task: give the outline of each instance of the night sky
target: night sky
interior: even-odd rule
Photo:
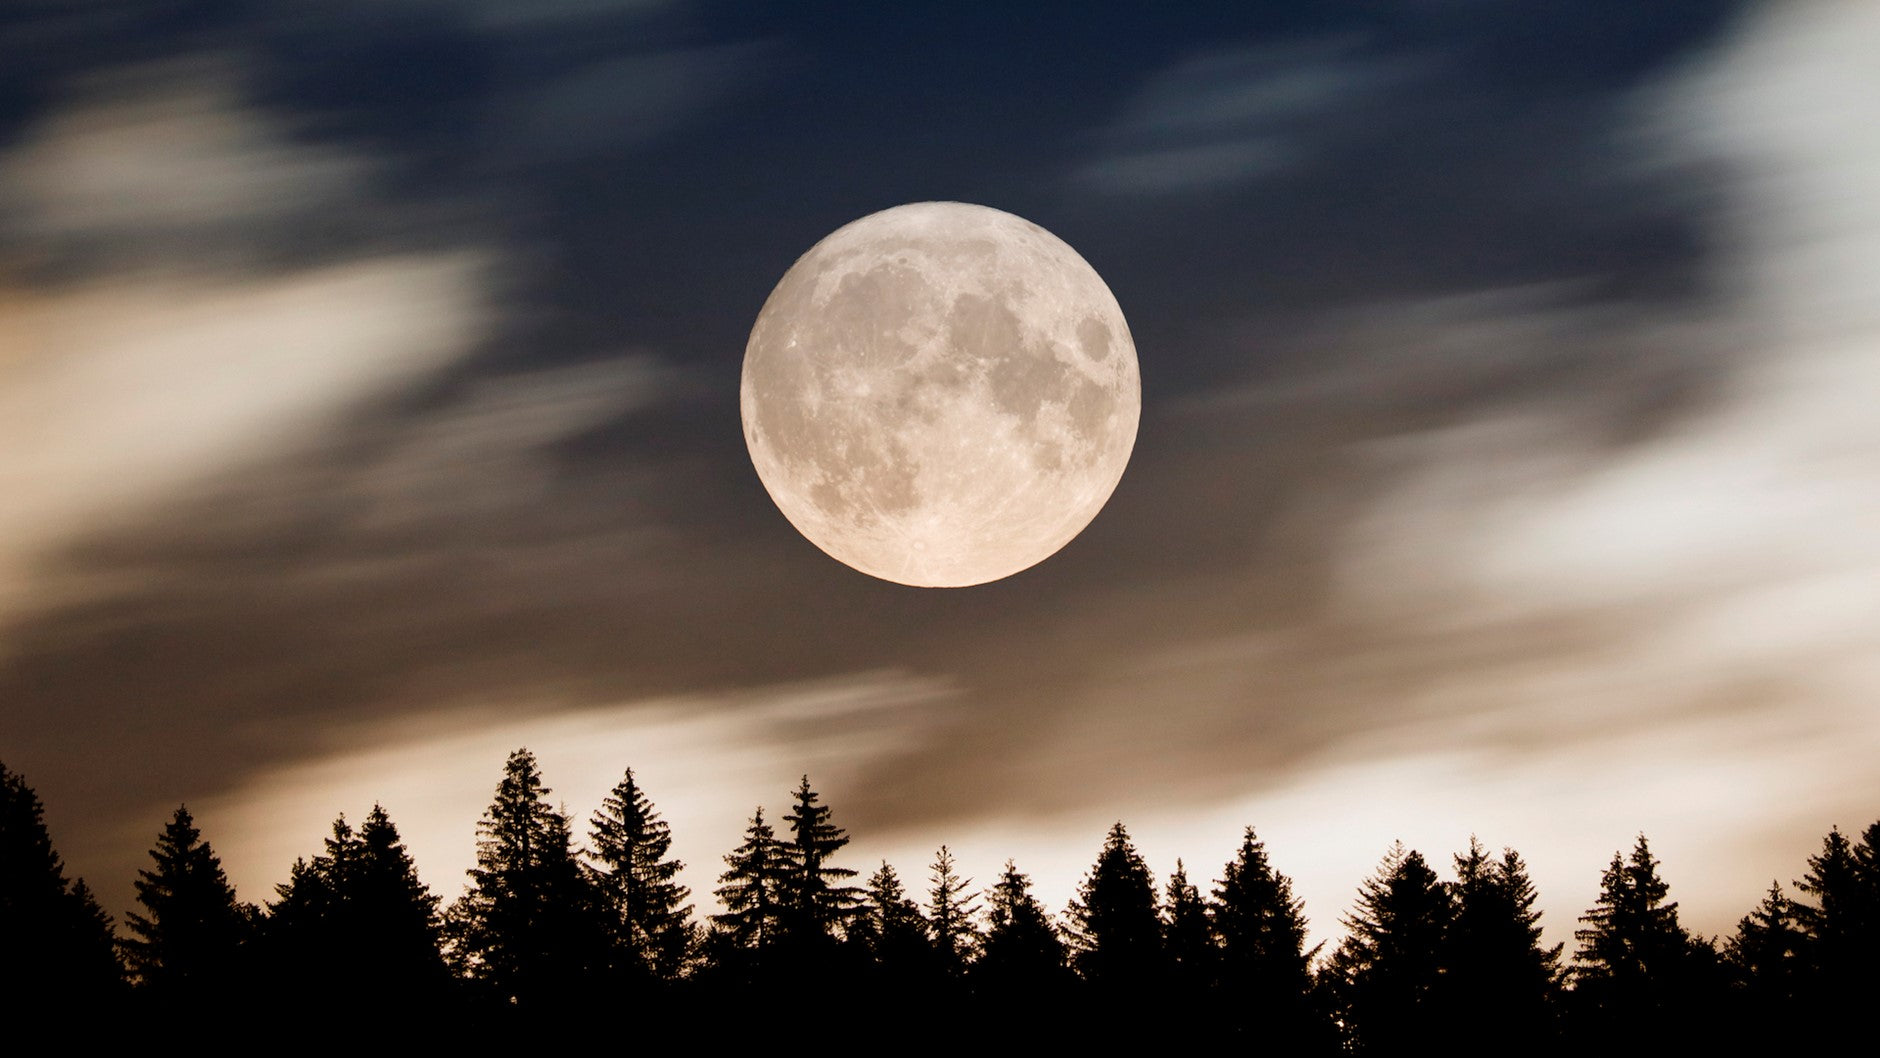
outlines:
[[[157,830],[185,800],[246,900],[262,902],[338,816],[385,804],[435,893],[454,899],[507,752],[528,745],[579,826],[629,765],[670,823],[701,909],[753,806],[778,814],[805,771],[852,837],[846,864],[919,878],[943,841],[983,883],[1011,856],[1059,909],[1120,817],[1162,880],[1181,856],[1204,890],[1253,824],[1323,940],[1394,838],[1442,864],[1473,835],[1528,858],[1554,940],[1567,940],[1612,853],[1646,833],[1690,927],[1727,933],[1774,879],[1798,878],[1825,831],[1880,819],[1880,8],[1846,1],[1422,0],[1174,5],[491,0],[13,1],[0,14],[0,758],[39,791],[57,847],[121,920]],[[738,420],[744,342],[770,288],[817,239],[863,214],[922,199],[983,203],[1039,223],[1074,247],[1107,281],[1133,330],[1145,391],[1139,442],[1109,506],[1058,555],[1009,579],[969,589],[908,589],[842,567],[796,533],[756,480]]]

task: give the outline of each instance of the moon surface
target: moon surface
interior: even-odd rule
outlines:
[[[991,582],[1028,568],[1058,551],[1088,525],[1112,494],[1132,451],[1140,419],[1141,386],[1134,344],[1117,301],[1097,273],[1064,242],[1035,224],[989,207],[951,202],[901,205],[854,221],[819,241],[788,270],[766,301],[751,332],[743,365],[740,408],[747,444],[759,477],[787,520],[827,554],[866,574],[911,586],[956,587]]]

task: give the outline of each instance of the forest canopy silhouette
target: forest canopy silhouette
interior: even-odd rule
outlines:
[[[1464,1032],[1540,1050],[1791,1041],[1826,1032],[1880,990],[1880,821],[1852,837],[1835,827],[1789,887],[1777,881],[1725,939],[1686,930],[1645,835],[1605,866],[1596,903],[1580,916],[1572,950],[1543,944],[1536,889],[1517,850],[1471,846],[1437,863],[1399,842],[1357,886],[1338,945],[1307,948],[1305,908],[1251,825],[1221,868],[1193,876],[1179,860],[1161,887],[1121,821],[1113,824],[1069,906],[1055,915],[1038,900],[1015,859],[988,883],[962,876],[946,845],[908,880],[886,861],[867,873],[842,861],[848,835],[804,775],[780,818],[755,807],[713,890],[721,911],[700,913],[671,853],[671,831],[630,767],[577,833],[527,749],[512,752],[477,830],[477,857],[462,893],[448,903],[425,887],[389,813],[375,804],[357,826],[339,815],[329,836],[260,904],[241,901],[185,805],[161,825],[136,884],[138,908],[118,927],[55,853],[39,799],[24,777],[0,765],[0,933],[8,995],[23,1005],[58,1001],[125,1018],[187,1008],[247,1018],[325,1011],[370,994],[472,1031],[522,1032],[538,1014],[634,1010],[645,1035],[681,1040],[703,1019],[773,1001],[822,1005],[812,1015],[822,1033],[904,1030],[910,1018],[984,1019],[1011,1040],[1213,1042],[1283,1048],[1282,1054],[1391,1053]]]

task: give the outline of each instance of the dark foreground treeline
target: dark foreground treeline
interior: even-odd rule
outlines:
[[[1012,862],[989,887],[960,878],[944,845],[915,895],[885,862],[865,880],[836,860],[847,839],[805,778],[775,825],[757,810],[714,890],[724,912],[696,917],[669,853],[670,833],[629,771],[591,818],[584,850],[525,749],[514,753],[478,830],[478,861],[463,895],[446,909],[422,884],[391,820],[376,805],[356,830],[341,817],[315,856],[297,861],[264,909],[240,902],[184,807],[159,834],[122,939],[82,881],[68,882],[46,831],[40,801],[19,775],[0,769],[0,1002],[22,1014],[82,1010],[73,1035],[148,1034],[159,1024],[250,1033],[242,1050],[295,1045],[356,1015],[379,1027],[371,1040],[552,1040],[561,1031],[631,1049],[660,1043],[793,1053],[883,1043],[898,1049],[1010,1044],[1219,1043],[1280,1054],[1379,1053],[1486,1045],[1548,1053],[1773,1044],[1840,1035],[1880,996],[1880,822],[1853,841],[1831,830],[1790,898],[1777,883],[1722,946],[1684,930],[1644,838],[1605,868],[1599,901],[1582,916],[1571,966],[1542,942],[1534,886],[1513,849],[1493,856],[1473,841],[1442,881],[1420,853],[1396,845],[1359,889],[1337,950],[1306,949],[1303,907],[1251,828],[1212,884],[1192,881],[1179,860],[1161,891],[1118,822],[1061,920],[1046,911]]]

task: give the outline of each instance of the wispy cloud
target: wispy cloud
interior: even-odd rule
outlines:
[[[472,351],[492,315],[487,254],[477,249],[360,256],[313,268],[243,275],[217,265],[216,247],[260,248],[287,220],[371,208],[366,159],[332,150],[293,145],[259,112],[243,104],[217,75],[203,80],[162,67],[103,80],[32,128],[0,162],[0,202],[6,203],[14,265],[26,269],[76,253],[86,264],[77,280],[11,283],[0,302],[0,481],[9,497],[0,514],[0,615],[15,617],[39,591],[53,592],[62,549],[109,526],[123,524],[173,494],[312,443],[348,409],[437,370]]]
[[[327,221],[360,209],[374,164],[366,156],[293,142],[273,120],[241,99],[235,86],[242,64],[233,58],[202,57],[110,71],[87,77],[62,106],[37,122],[0,160],[0,220],[16,246],[41,255],[89,254],[91,268],[160,263],[173,270],[210,260],[231,241],[250,244],[294,221]]]
[[[752,89],[776,63],[777,47],[766,43],[740,42],[652,51],[583,64],[531,92],[517,96],[507,107],[509,126],[495,133],[504,151],[528,156],[531,164],[559,161],[596,151],[640,147],[686,123],[696,121]]]
[[[723,853],[757,805],[779,820],[797,776],[806,772],[822,791],[852,778],[855,762],[919,742],[934,721],[933,704],[959,693],[945,682],[894,671],[873,671],[808,682],[558,711],[500,702],[325,731],[326,753],[316,760],[254,774],[248,782],[201,806],[198,814],[214,832],[231,877],[248,900],[269,892],[296,857],[315,847],[340,810],[356,817],[382,802],[405,836],[431,887],[448,901],[460,891],[465,870],[474,865],[476,822],[490,802],[505,756],[523,746],[537,756],[555,798],[569,814],[579,841],[587,832],[587,820],[629,766],[673,829],[675,855],[688,865],[681,877],[701,907],[710,909]]]
[[[1357,41],[1341,39],[1246,47],[1193,55],[1149,79],[1122,108],[1111,124],[1094,136],[1100,147],[1074,174],[1075,183],[1100,191],[1123,194],[1150,194],[1200,190],[1246,182],[1311,162],[1314,152],[1363,117],[1366,102],[1418,72],[1420,64],[1364,54]]]

